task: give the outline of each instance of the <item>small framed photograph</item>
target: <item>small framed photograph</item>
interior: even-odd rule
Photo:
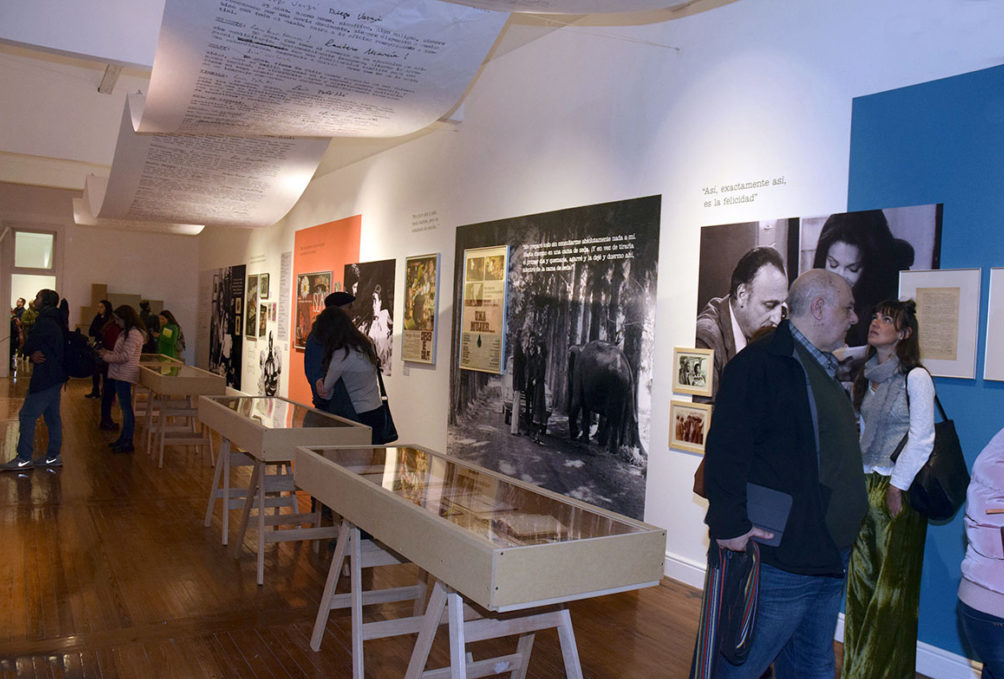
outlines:
[[[712,392],[712,382],[714,353],[713,349],[706,349],[674,347],[674,355],[673,392],[711,397]]]
[[[269,298],[270,281],[270,273],[261,273],[259,276],[259,281],[258,285],[259,289],[259,299],[266,300]]]
[[[708,404],[672,400],[670,414],[670,429],[669,444],[671,448],[704,454],[705,449],[705,441],[710,425],[712,406]]]

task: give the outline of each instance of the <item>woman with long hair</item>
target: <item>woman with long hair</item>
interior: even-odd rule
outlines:
[[[135,420],[132,404],[132,387],[138,381],[140,356],[147,334],[145,326],[137,313],[131,306],[121,305],[114,310],[113,318],[121,331],[112,350],[101,349],[98,354],[109,366],[106,382],[117,399],[122,413],[122,430],[118,439],[109,445],[114,453],[130,453],[134,451],[133,438]],[[110,421],[111,399],[103,399],[102,407],[108,400],[107,411],[102,413],[102,421]]]
[[[174,358],[178,357],[179,351],[183,344],[183,334],[177,321],[173,314],[168,310],[164,309],[160,313],[158,318],[159,322],[159,329],[152,333],[156,339],[157,353]]]
[[[378,380],[379,361],[372,342],[354,326],[349,316],[338,307],[329,307],[320,313],[315,321],[314,330],[323,348],[322,366],[326,377],[317,380],[316,386],[319,397],[327,399],[332,397],[336,381],[342,379],[356,414],[354,420],[372,427],[375,432],[382,423],[382,401]]]
[[[855,301],[855,311],[860,321],[849,329],[845,339],[850,347],[867,344],[871,316],[875,304],[896,294],[898,287],[898,275],[900,270],[909,268],[914,262],[914,249],[910,243],[893,235],[882,209],[830,215],[822,227],[814,256],[813,268],[830,270],[842,276],[851,286]]]
[[[89,326],[88,335],[91,339],[94,346],[99,348],[103,346],[102,341],[102,331],[106,324],[112,323],[112,308],[111,303],[107,300],[99,300],[97,312]],[[101,398],[101,384],[102,376],[107,374],[107,364],[102,366],[102,370],[97,371],[92,377],[92,391],[85,395],[86,398]]]
[[[877,304],[869,326],[867,358],[853,385],[853,401],[862,421],[860,442],[870,504],[851,554],[848,573],[842,677],[866,679],[905,679],[914,677],[921,576],[927,520],[910,506],[907,491],[930,455],[934,442],[934,386],[930,374],[921,366],[915,302],[886,300]]]

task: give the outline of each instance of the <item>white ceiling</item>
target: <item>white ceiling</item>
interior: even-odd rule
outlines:
[[[155,42],[163,0],[102,0],[107,8],[138,29],[125,31],[129,39],[109,38],[106,24],[95,19],[90,42],[74,21],[60,21],[66,32],[51,31],[43,37],[41,27],[25,21],[19,34],[0,7],[0,26],[0,56],[0,147],[0,184],[49,189],[65,189],[78,196],[87,174],[109,175],[124,99],[130,93],[147,90]],[[579,15],[513,15],[485,62],[491,61],[565,25],[606,26],[663,22],[718,7],[736,0],[698,0],[678,2],[673,9],[625,14]],[[321,176],[415,138],[462,123],[462,101],[441,121],[412,135],[390,139],[334,138],[314,176]],[[33,202],[21,191],[8,187],[0,193],[0,218],[11,219],[12,195],[22,195],[16,203]],[[120,68],[110,93],[104,95],[97,90],[110,64]],[[54,197],[44,191],[30,191],[31,195]],[[43,6],[56,0],[34,0]]]

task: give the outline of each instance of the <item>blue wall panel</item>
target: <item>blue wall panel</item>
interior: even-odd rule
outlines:
[[[999,67],[854,99],[849,170],[848,211],[931,203],[944,203],[941,268],[981,268],[982,276],[976,380],[935,378],[940,400],[956,423],[969,466],[989,439],[1004,426],[1004,383],[982,380],[990,267],[1004,267],[1004,67]],[[964,655],[955,613],[956,592],[964,549],[962,512],[948,524],[929,528],[925,557],[919,635],[921,641]]]

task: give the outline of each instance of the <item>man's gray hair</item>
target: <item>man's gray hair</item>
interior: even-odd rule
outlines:
[[[800,317],[809,313],[812,301],[818,297],[823,297],[828,304],[836,303],[838,296],[838,283],[843,280],[838,274],[821,269],[812,269],[800,275],[792,284],[787,299],[787,303],[792,317]]]

